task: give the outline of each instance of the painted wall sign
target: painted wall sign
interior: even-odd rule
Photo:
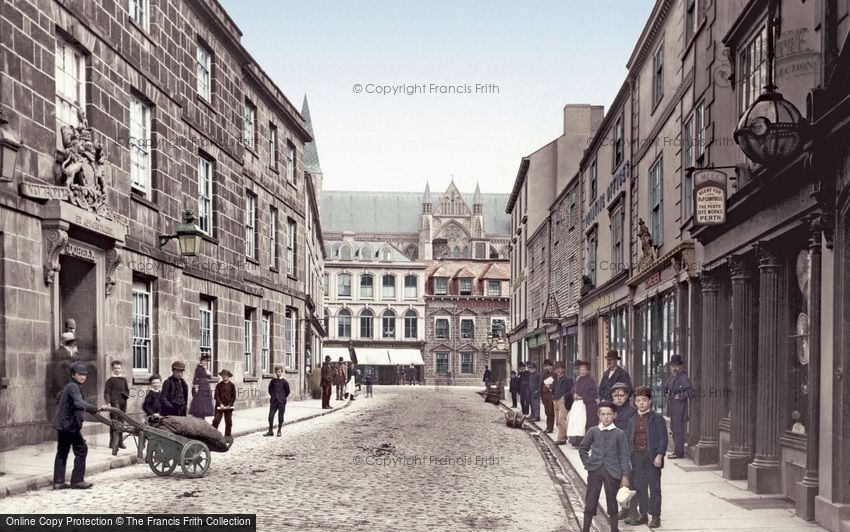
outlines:
[[[645,281],[645,288],[648,289],[660,283],[661,279],[661,271],[658,271],[648,277]]]
[[[693,178],[694,186],[694,225],[714,225],[726,223],[726,187],[727,177],[724,172],[708,169],[694,170]]]
[[[593,223],[600,212],[605,209],[612,199],[614,199],[621,189],[630,179],[630,161],[626,160],[622,164],[605,191],[604,191],[591,203],[584,220],[585,228],[588,228]]]

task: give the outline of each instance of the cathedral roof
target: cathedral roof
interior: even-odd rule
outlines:
[[[320,165],[316,142],[314,133],[306,93],[303,102],[301,114],[304,119],[305,124],[305,128],[313,139],[304,145],[304,170],[313,175],[322,173]]]
[[[322,224],[323,230],[327,232],[340,233],[344,231],[384,233],[398,233],[415,234],[419,232],[423,197],[421,193],[415,192],[325,191],[323,191]],[[481,202],[483,206],[484,230],[488,236],[506,236],[511,234],[511,218],[504,211],[510,194],[481,193]],[[462,194],[465,202],[472,194]]]

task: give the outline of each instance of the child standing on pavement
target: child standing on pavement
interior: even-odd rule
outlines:
[[[371,370],[365,375],[366,387],[366,397],[373,397],[373,388],[374,378]]]
[[[288,394],[290,394],[290,386],[287,380],[283,376],[283,367],[276,364],[274,368],[275,378],[270,380],[268,390],[270,397],[270,406],[268,420],[269,427],[268,431],[264,436],[273,436],[273,424],[275,412],[277,412],[278,422],[277,437],[281,436],[282,427]]]
[[[517,375],[516,371],[511,371],[510,375],[510,379],[509,390],[511,394],[512,402],[512,408],[517,408],[517,395],[519,392],[519,379]]]
[[[225,423],[225,437],[231,436],[232,424],[232,414],[235,407],[236,393],[235,385],[230,380],[232,373],[226,369],[222,369],[219,374],[222,380],[216,385],[214,393],[215,407],[215,412],[212,424],[217,430],[223,416]]]
[[[580,458],[588,474],[583,527],[582,532],[589,532],[593,518],[596,514],[600,492],[604,488],[611,532],[618,532],[618,506],[616,495],[620,486],[628,487],[631,470],[628,441],[625,433],[613,424],[617,407],[611,402],[603,401],[598,405],[597,412],[600,423],[587,431],[579,447]]]
[[[129,391],[127,379],[122,376],[122,363],[116,359],[111,362],[112,377],[108,378],[105,384],[104,397],[106,402],[112,407],[120,410],[126,412],[127,401],[129,397]],[[124,449],[126,448],[120,433],[110,427],[110,442],[109,446],[113,450],[113,454],[117,454],[117,448]],[[110,419],[116,420],[120,419],[116,414],[110,413]]]

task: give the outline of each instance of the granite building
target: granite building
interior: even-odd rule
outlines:
[[[111,360],[121,360],[132,391],[127,411],[138,414],[151,374],[169,375],[172,360],[186,361],[189,380],[201,354],[211,355],[214,376],[223,367],[233,371],[240,408],[261,404],[273,364],[284,364],[296,397],[304,394],[306,351],[319,349],[316,340],[324,328],[313,317],[322,315],[321,275],[323,251],[315,169],[304,171],[311,138],[309,124],[240,43],[241,32],[217,1],[79,2],[24,0],[0,3],[0,141],[4,153],[0,200],[0,449],[39,442],[54,435],[44,379],[60,335],[72,325],[78,344],[77,357],[90,368],[84,392],[92,402],[101,396]],[[192,211],[201,239],[197,256],[182,256],[177,242],[163,242],[161,235],[175,235],[187,209]]]

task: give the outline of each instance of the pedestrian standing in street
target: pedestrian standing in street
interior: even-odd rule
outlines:
[[[519,379],[516,372],[512,370],[510,374],[510,379],[509,390],[511,395],[512,401],[512,408],[517,408],[517,395],[519,392]]]
[[[599,385],[598,396],[600,400],[612,401],[611,389],[613,385],[619,382],[626,383],[631,389],[632,385],[631,378],[627,371],[618,365],[621,358],[617,350],[611,348],[606,355],[606,360],[607,368],[602,377]]]
[[[407,369],[407,380],[409,384],[414,385],[416,384],[416,369],[415,367],[412,363]]]
[[[542,381],[541,374],[537,372],[537,368],[535,363],[529,363],[527,366],[529,372],[528,391],[529,404],[531,413],[531,420],[538,422],[540,421],[540,392],[542,385]]]
[[[355,366],[353,362],[348,362],[346,369],[347,380],[345,386],[345,397],[353,401],[355,398]]]
[[[579,454],[582,462],[588,473],[583,527],[582,532],[589,532],[597,510],[600,492],[604,488],[611,532],[618,532],[618,514],[617,491],[621,486],[629,488],[629,476],[632,467],[629,461],[629,444],[625,433],[613,424],[616,413],[616,407],[612,402],[603,401],[598,406],[597,415],[601,422],[587,431],[579,447]]]
[[[401,368],[399,364],[397,364],[395,370],[395,384],[400,386],[402,377],[402,372]]]
[[[371,370],[365,375],[366,389],[366,397],[369,398],[373,397],[373,390],[374,378]]]
[[[573,404],[573,379],[565,374],[565,365],[564,361],[558,361],[555,363],[554,376],[554,382],[552,388],[552,398],[555,410],[555,424],[558,430],[558,435],[556,440],[556,444],[564,446],[567,442],[567,430],[566,425],[568,416]]]
[[[612,386],[612,395],[614,404],[617,408],[616,415],[614,422],[615,426],[627,433],[629,423],[636,413],[636,409],[632,404],[630,399],[631,389],[624,383],[617,383]],[[619,516],[620,520],[629,519],[637,519],[638,515],[638,498],[632,497],[629,502],[629,507],[620,511]],[[633,478],[630,478],[630,483],[634,484]]]
[[[231,436],[232,430],[232,414],[235,407],[236,395],[236,389],[234,384],[230,381],[232,374],[228,369],[223,369],[218,373],[222,380],[216,385],[214,393],[215,407],[215,413],[212,425],[217,430],[223,416],[225,424],[225,437]]]
[[[160,374],[152,374],[149,381],[151,388],[147,393],[143,402],[143,410],[147,416],[160,416],[162,407],[161,400],[161,390],[162,382]]]
[[[275,378],[271,379],[269,383],[268,390],[270,397],[270,405],[268,419],[269,429],[263,436],[273,436],[273,424],[275,412],[277,414],[278,425],[277,432],[277,436],[280,437],[283,423],[287,399],[290,394],[290,386],[287,380],[283,376],[283,367],[280,365],[275,365],[274,370]]]
[[[522,414],[528,415],[530,411],[529,392],[529,374],[525,362],[520,362],[519,367],[519,379],[520,401]]]
[[[691,392],[691,384],[687,375],[682,369],[684,361],[680,354],[674,354],[669,362],[671,373],[664,386],[664,391],[667,397],[667,414],[670,419],[670,427],[674,444],[674,451],[666,457],[670,459],[676,459],[685,457],[684,443],[685,439],[685,429],[688,419],[688,402]]]
[[[488,366],[485,366],[483,374],[483,379],[482,379],[484,383],[485,389],[490,389],[491,372]]]
[[[127,401],[129,397],[129,389],[127,380],[122,374],[122,363],[116,359],[111,362],[112,376],[106,380],[104,391],[104,397],[107,404],[124,412],[126,412]],[[110,428],[110,440],[109,447],[113,450],[113,454],[117,454],[117,448],[125,449],[126,447],[120,432]],[[120,420],[117,414],[110,412],[110,419],[115,420]]]
[[[326,356],[323,364],[321,370],[322,403],[322,409],[333,409],[330,405],[330,401],[335,372],[331,364],[331,356]]]
[[[57,450],[54,463],[53,489],[84,489],[91,488],[92,484],[84,480],[86,466],[87,444],[81,433],[84,412],[94,413],[109,409],[107,404],[97,406],[89,403],[83,399],[81,387],[87,378],[87,368],[82,364],[77,362],[70,366],[70,380],[61,392],[55,423],[58,434]],[[75,455],[70,486],[65,483],[67,456],[72,447]]]
[[[186,416],[187,410],[188,386],[182,377],[185,370],[185,364],[181,361],[175,361],[172,365],[172,376],[165,380],[161,397],[162,411],[162,416]]]
[[[554,382],[554,374],[552,371],[552,360],[546,359],[543,364],[543,371],[541,375],[542,380],[540,393],[541,399],[546,417],[546,433],[550,434],[554,431],[555,417],[555,409],[552,394],[552,386]]]
[[[343,395],[345,391],[345,387],[348,377],[345,363],[343,357],[340,357],[337,365],[336,398],[338,400],[343,400]]]
[[[210,355],[205,353],[201,355],[200,360],[195,370],[192,388],[192,400],[189,409],[189,414],[197,418],[204,419],[205,417],[214,415],[212,390],[210,385],[211,375],[207,369],[210,359]]]
[[[639,525],[649,523],[650,528],[660,528],[661,496],[661,474],[668,442],[666,422],[661,414],[651,410],[651,389],[646,386],[638,386],[633,393],[637,412],[629,423],[627,432],[628,442],[631,447],[631,462],[633,469],[634,490],[635,488],[639,501],[640,517],[626,520],[626,524]],[[647,518],[651,515],[651,521]]]
[[[588,428],[598,424],[597,409],[597,388],[592,378],[589,374],[589,362],[582,360],[576,360],[574,366],[578,368],[578,377],[574,385],[573,394],[574,403],[569,418],[567,429],[568,441],[577,448]]]

